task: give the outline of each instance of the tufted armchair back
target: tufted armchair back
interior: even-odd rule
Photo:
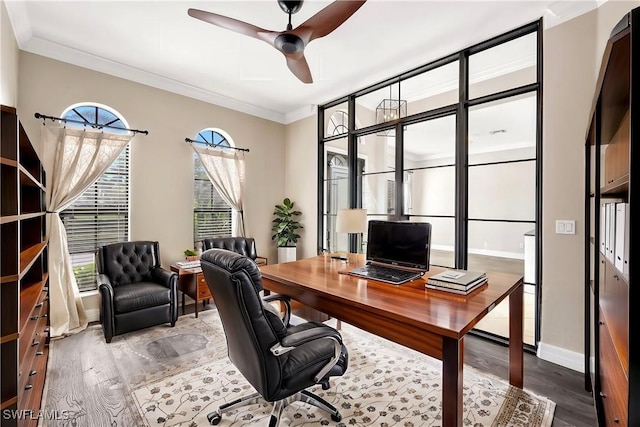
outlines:
[[[203,251],[216,248],[219,249],[225,249],[250,258],[255,261],[257,257],[257,252],[254,238],[242,237],[219,237],[217,238],[208,238],[203,240]]]
[[[98,272],[104,274],[110,278],[113,287],[134,283],[152,281],[153,274],[153,270],[160,267],[160,263],[159,246],[158,242],[148,241],[138,241],[134,242],[124,242],[107,245],[98,249],[96,260]]]

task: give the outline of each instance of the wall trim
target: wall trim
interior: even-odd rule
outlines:
[[[100,312],[99,308],[94,308],[96,309],[86,309],[85,312],[89,323],[94,322],[99,322],[100,320]]]
[[[537,357],[547,361],[573,370],[584,374],[584,354],[576,352],[541,342],[538,342]]]

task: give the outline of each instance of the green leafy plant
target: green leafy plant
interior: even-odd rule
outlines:
[[[299,210],[294,210],[294,203],[289,198],[285,198],[282,204],[275,205],[274,216],[272,230],[274,233],[272,236],[272,240],[276,241],[277,246],[280,247],[294,246],[297,241],[301,236],[295,231],[304,227],[295,219],[302,214]]]
[[[184,255],[187,256],[196,256],[199,254],[194,250],[188,249],[184,251]]]

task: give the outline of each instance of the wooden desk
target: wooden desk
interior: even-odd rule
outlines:
[[[523,277],[511,274],[487,272],[488,284],[469,296],[462,296],[429,290],[424,287],[427,276],[439,273],[445,269],[432,267],[425,277],[399,286],[355,277],[341,273],[365,263],[364,255],[349,254],[349,264],[331,259],[329,254],[288,263],[269,265],[261,267],[263,286],[270,291],[283,294],[347,323],[439,359],[443,361],[443,427],[462,426],[463,404],[463,338],[487,313],[508,296],[510,313],[509,382],[514,386],[523,388]]]
[[[176,265],[171,265],[170,270],[178,273],[178,290],[182,292],[182,307],[183,315],[185,312],[185,294],[195,300],[195,317],[198,318],[198,303],[201,301],[205,302],[212,298],[209,288],[200,267],[192,268],[181,268]]]

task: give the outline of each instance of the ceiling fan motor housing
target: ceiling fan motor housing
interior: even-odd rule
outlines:
[[[276,48],[282,52],[286,54],[291,54],[295,53],[300,52],[304,49],[304,44],[302,40],[297,36],[293,34],[287,33],[283,33],[276,38],[274,43]]]
[[[278,0],[278,3],[282,10],[286,13],[290,14],[294,14],[300,10],[302,6],[303,1],[301,0]]]

